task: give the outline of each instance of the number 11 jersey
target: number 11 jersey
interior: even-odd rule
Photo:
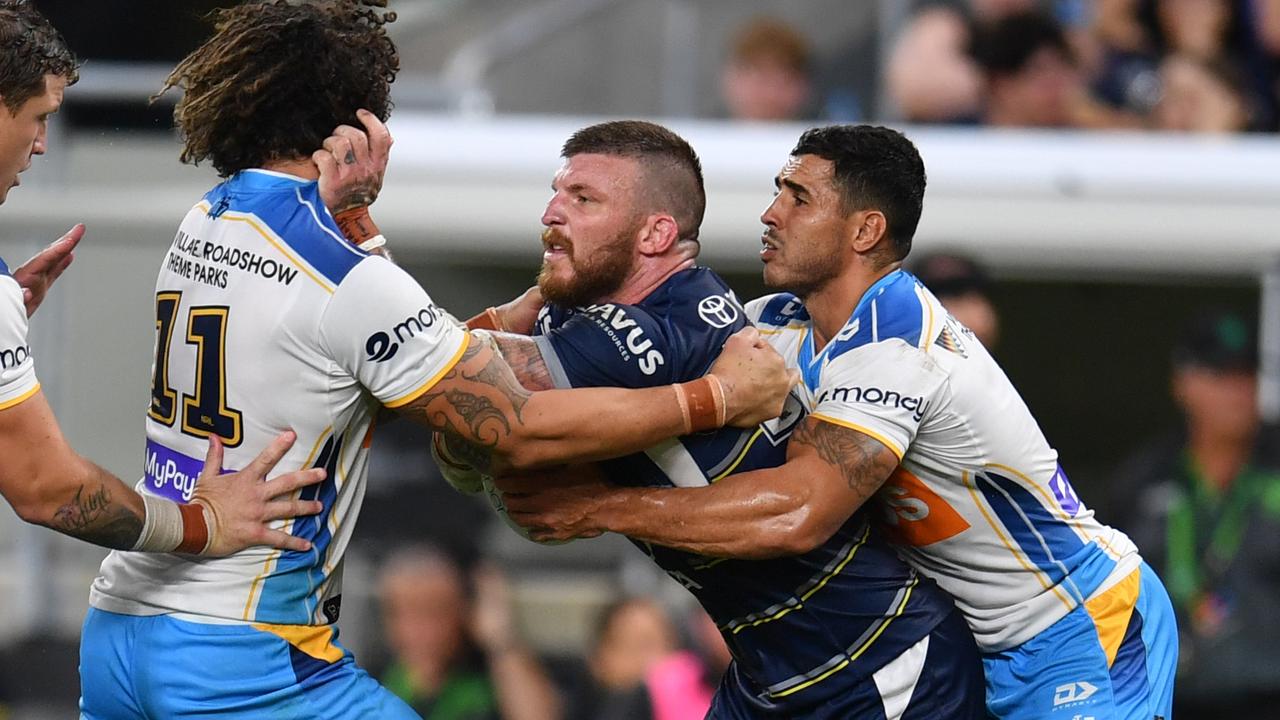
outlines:
[[[156,351],[146,428],[145,473],[137,489],[185,503],[192,498],[211,434],[223,438],[226,468],[241,469],[282,430],[295,430],[298,440],[273,473],[312,467],[327,468],[327,479],[302,491],[302,498],[322,501],[321,514],[278,523],[277,527],[314,543],[309,552],[278,551],[258,546],[221,560],[178,555],[113,552],[106,558],[90,593],[93,607],[131,615],[173,614],[193,621],[312,625],[335,622],[340,604],[342,559],[363,499],[370,435],[378,406],[401,407],[428,391],[461,358],[468,336],[407,273],[380,257],[370,256],[347,243],[320,200],[316,182],[262,170],[246,170],[215,187],[186,216],[162,263],[156,290]]]

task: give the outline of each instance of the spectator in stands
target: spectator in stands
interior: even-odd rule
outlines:
[[[1258,352],[1253,327],[1235,314],[1215,312],[1195,319],[1173,353],[1172,392],[1186,422],[1181,432],[1136,452],[1122,467],[1113,485],[1119,527],[1129,534],[1165,581],[1178,614],[1181,639],[1175,715],[1180,720],[1274,717],[1280,696],[1280,628],[1273,616],[1280,589],[1280,443],[1276,430],[1260,425],[1256,401]]]
[[[1062,27],[1052,18],[1036,12],[1026,12],[1006,16],[980,28],[975,34],[970,50],[984,76],[985,92],[983,119],[986,124],[1000,127],[1101,128],[1128,125],[1131,121],[1107,109],[1090,98],[1074,52]]]
[[[1220,60],[1207,60],[1187,54],[1177,54],[1167,57],[1160,65],[1161,96],[1152,113],[1154,127],[1161,130],[1206,133],[1232,133],[1247,130],[1250,125],[1250,110],[1246,94],[1232,68]]]
[[[811,119],[817,116],[814,106],[813,69],[812,51],[806,37],[789,25],[773,18],[758,18],[741,27],[732,38],[729,53],[721,73],[722,95],[730,117],[737,120],[756,121],[782,121]]]
[[[940,253],[925,256],[912,265],[912,272],[939,300],[951,315],[972,331],[987,350],[993,350],[999,338],[999,316],[989,296],[990,281],[986,272],[972,259],[958,255]]]
[[[567,720],[657,720],[646,679],[658,663],[677,651],[677,638],[674,626],[665,610],[653,600],[646,598],[629,598],[613,603],[602,612],[596,630],[593,647],[588,657],[589,678],[576,690],[568,703]]]
[[[714,694],[732,658],[717,625],[701,607],[693,607],[688,616],[688,627],[692,648],[678,651],[655,663],[646,676],[645,683],[651,699],[654,720],[702,720],[710,709]]]
[[[514,625],[506,579],[493,568],[483,568],[474,576],[475,597],[468,597],[466,579],[456,563],[433,546],[407,546],[393,553],[382,568],[379,587],[386,640],[394,655],[393,663],[381,674],[381,682],[427,720],[552,720],[559,717],[558,696],[535,655],[521,642]]]
[[[983,79],[981,70],[968,52],[975,26],[992,23],[1007,15],[1035,9],[1035,0],[972,0],[965,6],[930,3],[916,13],[906,24],[894,42],[884,75],[887,94],[896,112],[906,121],[931,123],[974,122],[980,117]]]

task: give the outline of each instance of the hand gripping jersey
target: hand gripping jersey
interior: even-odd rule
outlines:
[[[0,411],[15,406],[36,394],[39,389],[28,339],[28,320],[21,288],[11,275],[6,264],[0,258]]]
[[[642,543],[635,544],[695,595],[719,627],[738,665],[725,681],[747,706],[787,716],[848,690],[930,633],[953,607],[934,585],[903,564],[870,527],[864,513],[858,512],[824,545],[802,556],[759,561],[715,559]],[[637,305],[603,304],[570,311],[548,305],[540,315],[535,338],[559,387],[617,386],[644,387],[697,379],[710,368],[729,335],[747,325],[743,309],[723,281],[710,270],[699,268],[678,272]],[[633,486],[704,486],[730,474],[784,463],[786,440],[806,412],[792,396],[781,417],[750,430],[726,429],[672,439],[642,453],[602,463],[610,482]]]
[[[214,188],[186,216],[161,266],[156,288],[156,350],[151,401],[146,420],[146,472],[137,489],[184,502],[192,497],[211,433],[225,439],[227,467],[242,468],[281,431],[294,429],[298,440],[274,471],[278,473],[309,467],[326,467],[327,480],[302,490],[302,498],[323,501],[322,514],[279,524],[288,532],[312,540],[314,548],[306,553],[253,548],[220,560],[168,554],[112,553],[103,563],[90,597],[93,607],[134,616],[171,613],[188,620],[304,625],[335,622],[340,604],[342,559],[362,502],[372,421],[379,405],[402,406],[428,390],[461,357],[468,337],[407,274],[383,258],[370,256],[347,244],[319,198],[316,183],[272,172],[249,169]]]
[[[1125,535],[1098,522],[1077,496],[1032,415],[999,367],[972,334],[948,315],[939,302],[911,274],[895,270],[867,290],[844,328],[819,352],[815,353],[809,316],[800,301],[790,294],[770,295],[747,304],[748,313],[775,348],[803,374],[802,396],[805,408],[823,420],[855,429],[879,440],[902,459],[876,498],[884,533],[905,558],[953,596],[986,653],[1017,646],[1135,572],[1141,561],[1135,546]]]

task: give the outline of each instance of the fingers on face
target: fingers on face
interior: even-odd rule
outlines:
[[[356,158],[355,151],[349,138],[339,135],[331,135],[323,142],[322,147],[327,150],[342,164],[353,164]]]
[[[357,117],[364,126],[369,140],[370,148],[374,157],[380,157],[386,154],[394,142],[393,138],[385,124],[372,113],[364,109],[357,111]]]

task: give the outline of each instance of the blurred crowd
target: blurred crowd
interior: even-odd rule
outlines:
[[[918,7],[889,45],[881,72],[880,118],[913,122],[1015,127],[1153,130],[1211,133],[1276,130],[1280,85],[1280,2],[1269,0],[968,0],[964,2],[927,2]],[[739,29],[729,43],[722,73],[722,92],[728,117],[746,120],[864,120],[848,115],[847,103],[823,99],[811,43],[795,28],[775,18],[757,18]]]

